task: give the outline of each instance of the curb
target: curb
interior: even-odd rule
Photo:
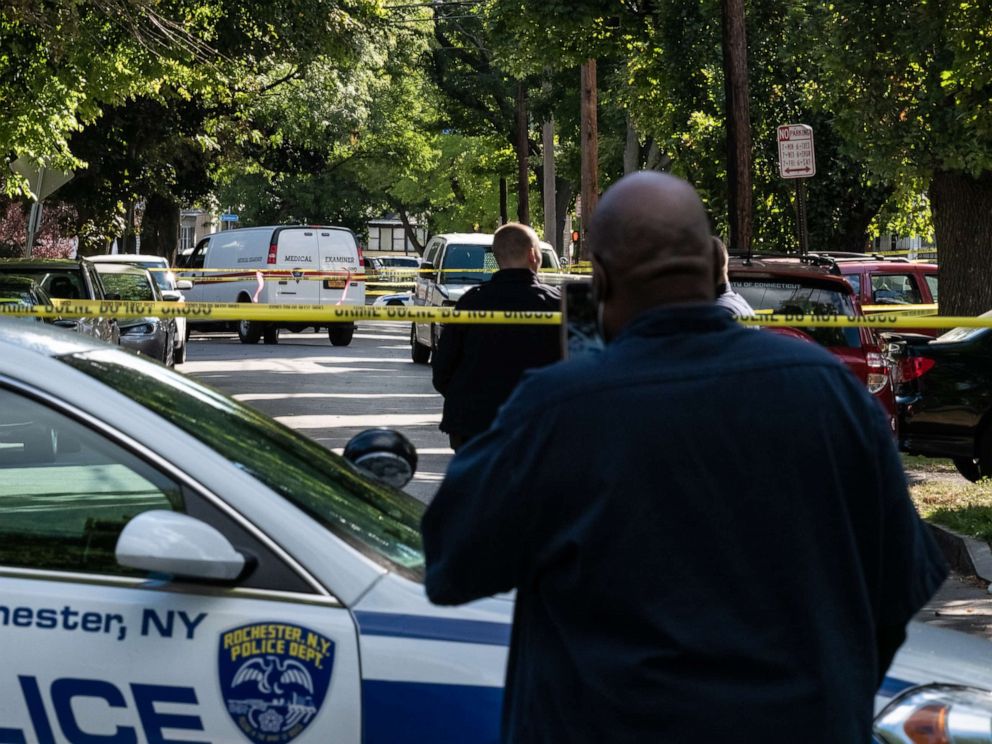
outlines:
[[[955,532],[945,527],[939,526],[932,523],[927,523],[946,560],[953,570],[977,577],[987,583],[992,584],[992,550],[988,543]]]

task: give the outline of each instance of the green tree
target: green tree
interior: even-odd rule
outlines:
[[[992,82],[992,46],[989,42],[988,2],[896,0],[882,7],[851,0],[836,0],[829,5],[814,5],[815,32],[820,40],[815,49],[825,73],[823,79],[839,127],[854,154],[884,178],[927,189],[941,261],[941,313],[953,315],[982,313],[992,307],[992,107],[988,106]]]

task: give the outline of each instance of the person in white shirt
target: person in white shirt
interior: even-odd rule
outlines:
[[[713,241],[718,281],[715,301],[717,305],[726,309],[735,317],[754,317],[756,313],[744,297],[734,291],[730,285],[728,272],[729,254],[724,244],[719,238],[714,236]]]

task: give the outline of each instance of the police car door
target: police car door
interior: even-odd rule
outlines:
[[[0,378],[0,709],[0,743],[141,744],[188,741],[234,744],[300,742],[355,744],[360,740],[359,668],[356,633],[350,614],[274,543],[219,502],[148,453],[111,433],[82,425],[62,411],[36,400]],[[181,512],[217,530],[251,562],[251,573],[236,582],[180,581],[121,566],[114,555],[123,526],[136,519],[155,520],[164,512]]]

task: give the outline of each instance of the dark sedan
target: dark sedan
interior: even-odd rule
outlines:
[[[992,475],[992,331],[988,328],[956,328],[934,339],[915,334],[889,334],[890,353],[896,366],[897,386],[896,390],[900,416],[900,445],[909,454],[952,459],[961,474],[972,482]],[[992,316],[991,311],[981,317]]]
[[[35,306],[52,304],[52,300],[42,287],[30,277],[24,276],[0,274],[0,305],[13,305],[20,308],[29,309]],[[51,323],[52,319],[35,318],[39,322],[46,322]]]
[[[143,317],[119,321],[121,346],[138,354],[153,358],[170,367],[174,366],[174,351],[176,331],[175,321],[171,318]],[[148,270],[120,264],[96,263],[96,269],[106,289],[124,301],[147,302],[161,302],[165,300]]]

